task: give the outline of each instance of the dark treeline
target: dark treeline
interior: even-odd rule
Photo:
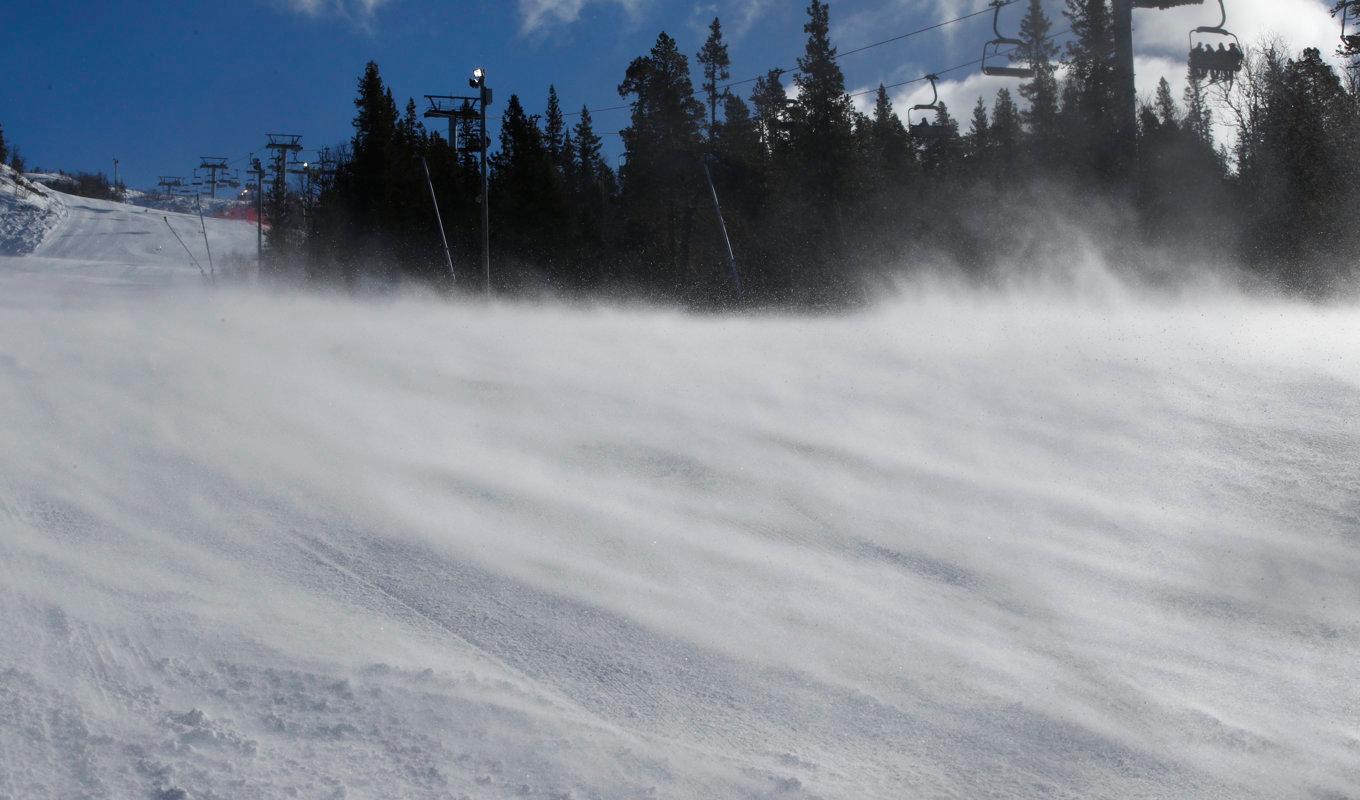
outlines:
[[[22,155],[18,147],[12,146],[6,142],[3,127],[4,126],[0,125],[0,164],[8,163],[16,172],[22,173],[26,171],[26,165]]]
[[[1232,87],[1189,76],[1189,88],[1177,99],[1165,81],[1140,106],[1135,126],[1121,125],[1114,40],[1107,0],[1066,0],[1072,40],[1061,49],[1039,0],[1028,0],[1016,60],[1033,65],[1037,76],[963,111],[941,108],[937,119],[950,136],[915,136],[881,86],[867,115],[855,110],[829,34],[829,6],[814,0],[807,10],[805,49],[793,74],[772,71],[757,81],[747,98],[725,88],[731,59],[717,19],[693,64],[674,39],[662,32],[651,51],[629,63],[617,91],[632,106],[618,170],[602,157],[602,135],[587,109],[568,117],[552,89],[542,114],[532,113],[512,94],[504,104],[490,187],[494,284],[501,291],[622,292],[695,304],[724,304],[736,298],[704,165],[709,165],[724,208],[747,302],[817,305],[852,299],[873,278],[909,264],[947,264],[978,280],[1064,255],[1054,248],[1054,219],[1115,223],[1098,236],[1113,257],[1155,253],[1163,264],[1239,263],[1256,282],[1319,295],[1350,279],[1360,240],[1349,218],[1358,176],[1354,149],[1360,129],[1360,95],[1351,76],[1337,74],[1316,50],[1254,49]],[[270,196],[270,269],[344,287],[411,279],[443,286],[450,282],[421,161],[428,163],[463,287],[481,288],[477,269],[479,198],[475,129],[427,130],[413,101],[400,108],[372,62],[359,81],[353,139],[335,152],[336,170],[315,180],[304,195],[278,186]],[[1227,125],[1236,144],[1231,150],[1215,146],[1215,127]]]

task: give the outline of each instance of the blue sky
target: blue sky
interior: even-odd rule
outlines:
[[[752,77],[773,66],[791,66],[801,50],[805,0],[223,0],[113,0],[102,2],[25,1],[0,3],[0,123],[32,167],[112,171],[112,158],[120,158],[129,185],[146,187],[160,175],[188,175],[203,155],[227,156],[235,161],[262,147],[266,132],[300,133],[309,149],[349,138],[355,84],[366,60],[377,60],[399,99],[462,90],[469,68],[485,63],[501,109],[512,91],[532,110],[542,109],[548,83],[555,83],[568,108],[619,105],[616,88],[630,59],[649,50],[659,30],[667,30],[691,56],[702,43],[705,25],[716,13],[729,28],[736,79]],[[990,19],[980,18],[843,60],[851,89],[890,83],[975,58],[990,32]],[[834,34],[841,49],[856,47],[981,8],[987,0],[832,0]],[[1296,45],[1334,46],[1336,31],[1322,0],[1229,0],[1232,26],[1249,42],[1270,31]],[[1163,75],[1179,78],[1185,29],[1209,22],[1205,8],[1139,16],[1140,86]],[[955,106],[970,104],[980,93],[991,96],[999,85],[967,70],[943,88]],[[597,129],[611,132],[626,124],[626,113],[598,113]],[[899,104],[915,100],[913,87],[896,93]],[[1055,18],[1062,0],[1045,0]]]

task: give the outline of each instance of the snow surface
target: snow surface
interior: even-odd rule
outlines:
[[[198,278],[200,273],[166,225],[167,220],[206,271],[210,266],[202,232],[205,225],[213,259],[219,261],[233,257],[254,260],[257,246],[255,226],[238,221],[207,218],[202,224],[197,214],[155,210],[123,203],[72,196],[26,178],[19,178],[7,166],[0,169],[0,255],[18,256],[31,254],[66,263],[46,263],[46,268],[72,270],[100,278],[129,278],[166,282],[187,274]]]
[[[0,798],[1188,798],[1340,798],[1360,796],[1360,551],[1360,312],[1240,299],[1162,300],[918,292],[849,317],[702,318],[655,310],[451,303],[416,296],[376,302],[137,284],[120,262],[138,250],[86,220],[111,246],[113,265],[59,260],[81,237],[51,240],[38,258],[0,260]]]
[[[15,256],[30,253],[61,223],[67,212],[60,194],[39,183],[20,175],[6,165],[0,163],[0,256]]]

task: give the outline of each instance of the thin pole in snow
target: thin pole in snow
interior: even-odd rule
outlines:
[[[737,264],[732,244],[725,221],[720,202],[709,164],[709,158],[705,157],[703,161],[704,170],[711,192],[721,232],[724,238],[727,250],[729,271],[737,295],[740,299],[742,293],[742,287]]]
[[[431,176],[426,159],[422,157],[421,159],[430,192],[438,226],[440,232],[450,276],[456,280],[456,276],[446,233]]]
[[[212,257],[208,237],[206,231],[206,225],[201,204],[201,196],[196,201],[204,240],[210,267],[210,282],[215,286],[215,268]]]
[[[182,247],[190,257],[191,261],[199,270],[205,281],[209,281],[209,277],[182,239],[170,223],[167,216],[163,216],[163,220],[176,240],[180,243]]]

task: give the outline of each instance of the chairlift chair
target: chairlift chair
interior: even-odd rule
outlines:
[[[934,97],[931,103],[914,105],[908,112],[908,129],[911,136],[922,141],[939,141],[952,138],[952,132],[950,128],[940,122],[938,118],[941,111],[939,101],[937,84],[938,76],[933,74],[925,76],[930,83]],[[931,124],[929,120],[923,116],[919,122],[912,122],[912,112],[927,112],[932,110],[937,116],[936,124]]]
[[[1227,15],[1224,0],[1219,0],[1221,15],[1220,23],[1215,26],[1202,26],[1195,29],[1189,34],[1190,49],[1189,56],[1189,66],[1192,73],[1201,79],[1207,78],[1212,82],[1232,82],[1236,74],[1240,73],[1244,67],[1245,55],[1238,37],[1226,28]],[[1201,37],[1215,36],[1232,40],[1225,50],[1221,41],[1217,50]]]
[[[1360,0],[1340,0],[1335,9],[1341,16],[1341,45],[1349,50],[1360,50],[1360,34],[1347,34],[1347,23],[1352,15],[1360,16]]]
[[[1000,32],[999,23],[1001,9],[1011,4],[1015,0],[992,0],[991,4],[994,9],[994,31],[996,38],[985,44],[981,61],[983,73],[989,76],[1015,78],[1025,80],[1035,78],[1036,70],[1032,64],[1026,67],[988,65],[990,60],[1007,56],[1011,51],[1002,52],[1002,47],[1009,47],[1013,50],[1023,47],[1024,43],[1021,39],[1006,37]]]

